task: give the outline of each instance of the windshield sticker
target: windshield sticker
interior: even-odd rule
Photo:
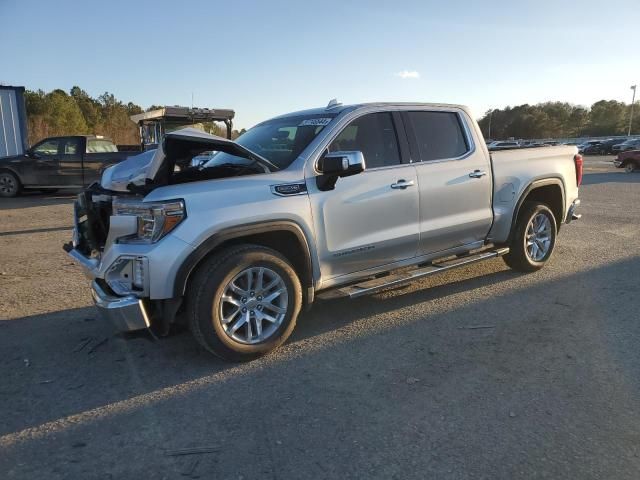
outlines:
[[[298,125],[299,127],[306,126],[325,126],[331,122],[332,118],[314,118],[312,119],[308,119],[304,120]]]

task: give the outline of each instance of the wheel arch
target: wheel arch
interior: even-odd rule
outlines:
[[[15,176],[18,182],[16,196],[19,196],[24,186],[24,183],[19,173],[14,169],[8,166],[2,165],[0,165],[0,173],[9,173]]]
[[[0,172],[7,172],[11,173],[16,176],[16,177],[20,183],[20,185],[24,185],[24,183],[19,173],[14,169],[8,166],[4,165],[0,165]]]
[[[303,230],[297,223],[287,220],[277,220],[257,223],[227,228],[216,233],[200,244],[186,259],[177,271],[174,287],[174,295],[179,298],[185,294],[190,280],[197,269],[206,259],[227,247],[240,244],[253,244],[271,248],[281,254],[290,261],[299,277],[303,288],[305,302],[309,304],[313,302],[314,294],[313,267],[308,240]]]
[[[511,222],[508,241],[510,244],[516,224],[524,203],[529,200],[537,200],[547,205],[553,213],[556,220],[558,232],[564,219],[565,202],[565,186],[563,180],[559,177],[551,177],[542,179],[535,180],[529,183],[523,191],[516,204]]]

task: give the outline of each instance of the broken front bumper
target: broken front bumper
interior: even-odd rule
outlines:
[[[119,331],[129,331],[138,330],[150,327],[150,319],[142,299],[140,299],[132,295],[123,297],[114,296],[107,293],[100,285],[97,281],[92,281],[92,295],[95,303],[102,316],[115,324]]]
[[[95,280],[99,273],[98,260],[87,258],[68,244],[64,248],[71,257],[82,266],[86,276],[93,280],[91,286],[91,291],[95,304],[103,318],[107,319],[113,323],[119,331],[131,331],[138,330],[150,327],[150,318],[143,300],[133,295],[123,296],[117,296],[106,292],[107,288],[100,285],[100,280]]]

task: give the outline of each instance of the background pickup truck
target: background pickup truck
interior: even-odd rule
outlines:
[[[11,197],[18,195],[22,189],[38,189],[44,191],[54,191],[60,188],[68,188],[85,187],[100,179],[101,173],[105,167],[117,163],[139,152],[119,152],[115,144],[109,139],[99,136],[79,136],[51,137],[39,142],[22,155],[0,158],[0,196]]]
[[[301,308],[318,298],[359,297],[463,265],[501,256],[514,269],[530,273],[543,267],[552,255],[560,226],[575,219],[583,163],[576,147],[566,146],[510,150],[489,154],[478,125],[464,106],[437,104],[365,104],[345,106],[332,102],[327,107],[288,114],[257,124],[234,142],[189,128],[166,134],[163,148],[139,155],[105,170],[100,184],[82,193],[76,203],[74,237],[64,250],[82,265],[91,279],[96,306],[123,329],[150,328],[160,335],[168,334],[172,323],[186,322],[201,346],[227,360],[250,360],[282,344],[292,332]],[[217,152],[207,161],[193,163],[192,158],[205,151]]]
[[[631,173],[636,171],[640,171],[640,150],[630,150],[618,154],[616,159],[613,161],[614,165],[618,168],[624,168],[626,172]]]

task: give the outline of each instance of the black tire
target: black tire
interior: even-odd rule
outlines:
[[[628,173],[632,173],[636,171],[638,168],[634,161],[630,161],[626,163],[625,163],[624,167],[626,172]]]
[[[276,251],[265,247],[247,244],[228,248],[207,259],[198,269],[188,287],[187,302],[187,314],[190,330],[200,345],[224,360],[237,362],[253,360],[269,352],[284,343],[293,331],[302,305],[302,288],[297,274],[286,258]],[[238,341],[225,332],[221,319],[222,296],[229,283],[246,269],[264,267],[279,275],[287,290],[286,312],[282,321],[268,338],[258,343],[249,344]],[[254,331],[256,327],[256,323],[250,323]],[[247,332],[246,322],[243,330]],[[253,316],[251,321],[258,322]]]
[[[15,174],[10,171],[5,170],[0,172],[0,197],[10,198],[16,196],[20,193],[22,186],[19,179]]]
[[[557,226],[556,219],[552,211],[544,204],[533,201],[524,203],[520,211],[511,240],[509,253],[503,256],[503,260],[512,269],[523,272],[533,272],[542,268],[552,255],[556,240],[557,232]],[[533,259],[527,250],[527,229],[534,218],[540,214],[544,215],[550,221],[550,230],[549,234],[550,240],[548,249],[543,257],[539,259]]]

